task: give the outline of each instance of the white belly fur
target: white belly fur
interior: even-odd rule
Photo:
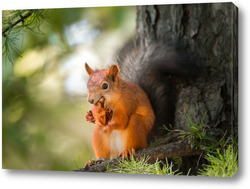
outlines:
[[[110,149],[111,155],[110,153],[111,158],[115,158],[116,157],[121,153],[124,151],[124,143],[121,138],[120,133],[120,131],[113,130],[111,134],[110,141]]]

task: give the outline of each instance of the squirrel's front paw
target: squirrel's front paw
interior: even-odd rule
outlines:
[[[95,123],[95,118],[94,118],[91,110],[87,112],[86,117],[86,121],[88,121],[90,123]]]

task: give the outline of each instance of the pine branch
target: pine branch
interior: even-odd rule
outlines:
[[[20,15],[20,19],[19,19],[9,26],[2,32],[2,36],[4,37],[8,37],[6,36],[6,32],[7,32],[17,25],[22,22],[23,24],[25,20],[25,19],[29,18],[34,12],[34,10],[29,11],[27,14],[26,13],[23,17],[20,13],[19,17]]]
[[[30,31],[38,33],[38,32],[32,29],[34,28],[39,31],[39,33],[42,33],[39,28],[43,20],[45,20],[45,16],[44,16],[46,11],[42,9],[41,10],[35,9],[31,10],[18,10],[10,11],[7,16],[3,19],[2,35],[3,39],[2,52],[3,58],[7,58],[13,65],[15,57],[21,57],[21,52],[16,46],[16,40],[17,42],[20,38],[20,34],[21,35],[26,31]]]

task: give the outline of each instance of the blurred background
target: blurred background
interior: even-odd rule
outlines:
[[[94,124],[87,123],[85,119],[86,112],[91,109],[91,105],[87,103],[87,89],[86,85],[88,78],[84,68],[85,61],[93,68],[105,68],[113,63],[114,53],[127,40],[132,37],[135,29],[136,15],[135,7],[104,7],[102,8],[85,8],[37,10],[37,13],[42,12],[42,18],[34,21],[27,27],[23,27],[20,22],[20,27],[7,33],[7,37],[2,36],[2,48],[3,52],[2,61],[2,132],[3,156],[2,168],[10,169],[48,170],[69,171],[82,167],[90,159],[94,158],[91,141]],[[9,23],[13,23],[13,11],[3,11],[3,31]]]

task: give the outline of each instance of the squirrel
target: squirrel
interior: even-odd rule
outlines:
[[[175,86],[175,77],[189,78],[196,77],[198,69],[194,60],[187,55],[188,54],[176,45],[167,46],[165,42],[153,42],[146,45],[138,42],[140,41],[135,39],[128,42],[118,53],[116,57],[116,63],[107,69],[93,70],[85,62],[85,69],[90,77],[87,84],[88,92],[88,101],[93,104],[92,111],[87,112],[86,120],[93,123],[96,123],[92,139],[92,143],[96,158],[100,158],[111,159],[119,156],[126,157],[135,153],[137,150],[148,147],[148,139],[157,136],[162,136],[165,130],[161,129],[162,125],[174,124],[175,104],[177,93]]]
[[[114,64],[108,69],[92,70],[86,62],[85,68],[90,77],[90,78],[87,84],[88,90],[88,101],[93,104],[92,111],[87,112],[86,119],[91,122],[97,121],[96,122],[92,139],[92,143],[96,158],[97,159],[103,158],[108,159],[114,158],[120,156],[126,157],[135,153],[135,151],[148,146],[147,141],[147,137],[153,126],[155,118],[154,113],[149,100],[146,94],[138,85],[124,80],[120,78],[118,65]],[[103,103],[99,102],[103,100]]]

